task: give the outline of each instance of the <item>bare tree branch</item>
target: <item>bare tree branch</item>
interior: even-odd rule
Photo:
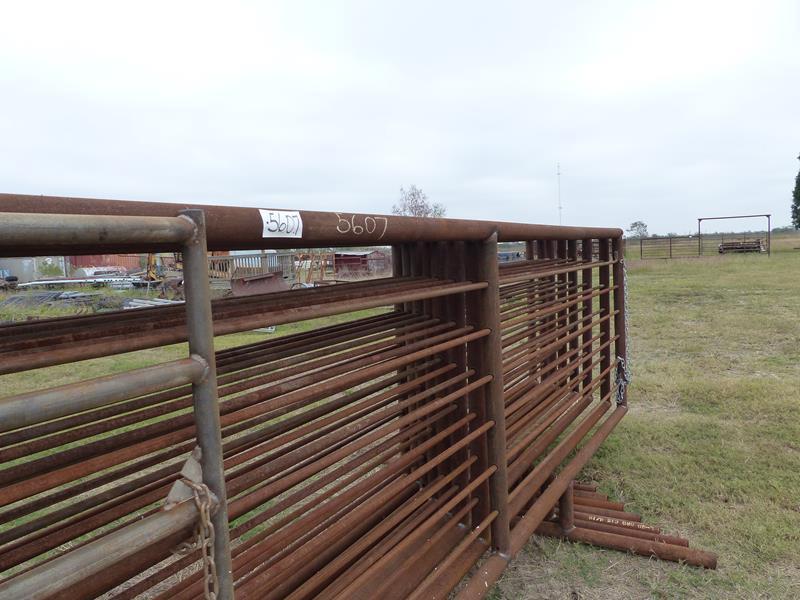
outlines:
[[[427,196],[422,190],[415,185],[411,185],[409,189],[400,188],[400,199],[398,203],[394,205],[392,211],[394,215],[434,218],[444,217],[446,214],[446,209],[443,204],[435,203],[429,203]]]

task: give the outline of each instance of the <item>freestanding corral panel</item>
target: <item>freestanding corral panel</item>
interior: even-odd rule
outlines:
[[[103,379],[33,393],[41,407],[60,397],[60,412],[40,414],[36,421],[6,421],[0,435],[0,591],[23,588],[35,597],[183,598],[207,597],[216,588],[218,598],[443,598],[478,564],[460,595],[479,598],[570,489],[571,482],[626,411],[624,267],[620,230],[317,212],[201,207],[205,214],[207,247],[221,250],[392,245],[393,276],[326,287],[218,300],[211,303],[209,328],[217,335],[369,309],[346,322],[215,352],[218,422],[204,421],[216,431],[197,433],[197,381],[140,370],[124,373],[125,394]],[[11,373],[191,340],[196,325],[179,305],[0,326],[0,373]],[[173,218],[184,207],[168,204],[0,195],[0,211],[59,216],[65,232],[88,215]],[[91,241],[65,234],[41,240],[31,233],[23,251],[8,243],[3,254],[175,251],[175,246],[147,233]],[[192,489],[193,449],[203,435],[219,439],[224,483],[218,508],[194,494],[197,510],[174,511],[175,481]],[[81,582],[80,566],[99,557],[98,549],[125,559]],[[525,260],[499,264],[497,241],[525,242]],[[231,543],[206,545],[211,521],[229,534]],[[30,396],[1,399],[0,410],[17,415]],[[87,404],[81,397],[100,388],[112,400]],[[66,569],[74,574],[65,584],[51,583]],[[172,510],[180,527],[162,528]],[[176,555],[167,551],[193,539]]]

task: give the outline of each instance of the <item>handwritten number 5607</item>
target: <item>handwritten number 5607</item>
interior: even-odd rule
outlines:
[[[343,217],[340,213],[335,213],[338,219],[336,231],[342,234],[353,233],[354,235],[359,236],[365,233],[370,234],[374,234],[382,224],[382,230],[377,239],[379,240],[383,238],[388,228],[388,218],[379,216],[362,216],[353,214],[349,218]]]

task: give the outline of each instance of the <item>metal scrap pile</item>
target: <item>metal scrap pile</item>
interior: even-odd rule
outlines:
[[[102,294],[70,291],[46,291],[48,292],[22,293],[15,293],[0,301],[0,311],[13,314],[12,318],[0,322],[5,322],[21,320],[32,320],[43,318],[40,313],[44,309],[56,309],[75,314],[86,314],[115,308],[121,303],[121,299],[117,301]]]

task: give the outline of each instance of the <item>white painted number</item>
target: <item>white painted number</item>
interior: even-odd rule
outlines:
[[[382,229],[376,240],[379,240],[383,238],[388,228],[388,218],[380,216],[365,216],[353,214],[349,218],[345,217],[338,213],[335,213],[338,219],[336,231],[341,234],[346,234],[351,233],[357,236],[363,235],[365,233],[369,235],[375,234],[382,225]]]
[[[350,222],[342,218],[340,214],[336,213],[336,215],[339,220],[337,227],[337,232],[342,233],[340,234],[345,234],[349,232],[351,228]]]

